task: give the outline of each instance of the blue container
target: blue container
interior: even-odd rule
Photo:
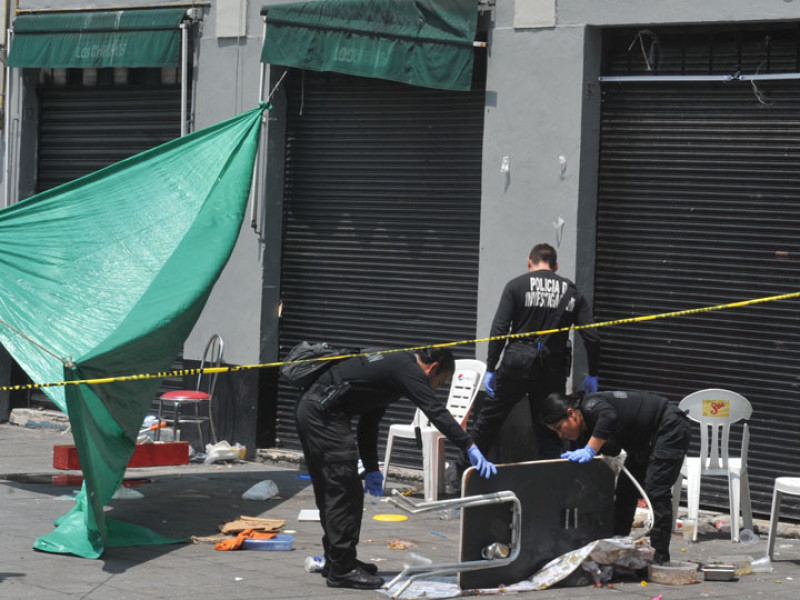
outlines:
[[[292,550],[292,545],[294,540],[294,536],[285,534],[277,534],[276,536],[270,539],[244,539],[242,546],[242,550],[257,550],[280,551],[287,551]]]

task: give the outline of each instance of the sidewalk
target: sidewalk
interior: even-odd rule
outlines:
[[[75,485],[61,485],[54,475],[79,474],[52,469],[53,445],[72,443],[68,433],[0,423],[0,598],[48,600],[141,600],[149,598],[205,600],[387,598],[379,592],[330,589],[319,575],[305,572],[304,557],[321,554],[319,523],[297,520],[300,509],[315,509],[310,483],[294,465],[260,462],[131,469],[126,477],[143,481],[134,487],[146,497],[139,500],[112,500],[107,511],[112,517],[144,525],[168,537],[210,536],[218,532],[218,525],[244,515],[286,520],[284,531],[295,535],[294,552],[216,551],[207,543],[108,549],[100,561],[34,551],[31,547],[35,538],[53,530],[53,520],[68,511]],[[518,595],[557,599],[596,599],[615,591],[614,598],[653,598],[662,595],[664,600],[707,598],[800,598],[800,539],[780,538],[772,572],[751,574],[732,582],[703,582],[688,586],[642,585],[637,581],[614,583],[612,588],[581,587],[528,592]],[[401,569],[407,551],[388,548],[391,540],[415,543],[414,552],[438,562],[455,561],[458,557],[460,520],[441,520],[436,512],[409,516],[408,522],[384,523],[370,518],[377,513],[402,513],[389,503],[367,506],[358,556],[364,561],[375,561],[384,576],[391,577]],[[765,523],[761,521],[762,541],[748,546],[730,543],[730,534],[716,531],[702,534],[699,543],[684,545],[678,535],[673,536],[672,559],[702,562],[717,556],[743,555],[764,556],[766,544]],[[241,500],[242,493],[259,481],[274,480],[280,491],[279,497],[262,501]],[[392,484],[407,490],[407,483]]]

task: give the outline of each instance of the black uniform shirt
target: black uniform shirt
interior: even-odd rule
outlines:
[[[579,408],[587,427],[588,435],[607,440],[601,451],[603,454],[615,456],[623,449],[629,454],[635,455],[649,450],[651,440],[658,428],[661,417],[668,402],[666,398],[653,393],[639,392],[610,391],[592,393],[585,396]]]
[[[350,415],[359,415],[358,442],[361,459],[367,471],[378,470],[377,446],[379,424],[387,406],[403,397],[407,397],[430,419],[431,423],[459,448],[466,450],[472,443],[468,435],[448,411],[444,402],[436,396],[427,377],[418,364],[414,353],[406,351],[397,353],[379,354],[347,359],[336,365],[340,376],[352,385],[339,406]],[[319,378],[319,383],[326,384],[332,381],[330,371]]]
[[[549,316],[557,311],[562,296],[570,287],[574,294],[565,309],[560,321],[555,328],[563,328],[572,325],[587,325],[593,322],[590,306],[582,295],[578,292],[574,283],[552,271],[544,269],[527,273],[509,281],[503,291],[498,308],[494,317],[490,333],[492,337],[511,334],[532,332],[545,330]],[[589,375],[597,375],[599,362],[599,337],[595,328],[580,329],[587,355]],[[554,357],[563,356],[568,335],[566,331],[550,335],[547,345]],[[499,339],[489,342],[487,362],[489,370],[495,370],[506,340]]]

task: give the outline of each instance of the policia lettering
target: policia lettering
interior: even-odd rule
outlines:
[[[525,294],[524,305],[526,308],[539,307],[544,307],[554,309],[558,307],[561,298],[568,288],[568,282],[538,276],[530,276],[530,290]],[[575,299],[571,298],[565,310],[570,313],[574,310],[575,304]]]

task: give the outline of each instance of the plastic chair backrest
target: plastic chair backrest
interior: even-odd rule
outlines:
[[[204,379],[203,369],[208,368],[218,368],[222,362],[224,351],[224,342],[220,335],[215,333],[210,338],[205,348],[202,360],[200,364],[196,387],[196,391],[205,391],[211,399],[214,393],[219,372],[207,374]],[[207,389],[203,389],[203,384],[204,380]]]
[[[486,371],[486,366],[484,362],[476,359],[460,359],[455,361],[455,368],[451,383],[447,404],[447,409],[461,426],[465,427],[474,401],[478,393]],[[430,421],[418,408],[414,418],[414,426],[431,426]]]
[[[679,408],[687,413],[690,418],[700,424],[701,430],[700,459],[703,470],[728,470],[730,428],[732,423],[749,419],[752,414],[752,406],[744,396],[733,391],[721,389],[706,389],[692,393],[679,402]],[[743,430],[741,458],[745,461],[750,438],[746,423]]]

